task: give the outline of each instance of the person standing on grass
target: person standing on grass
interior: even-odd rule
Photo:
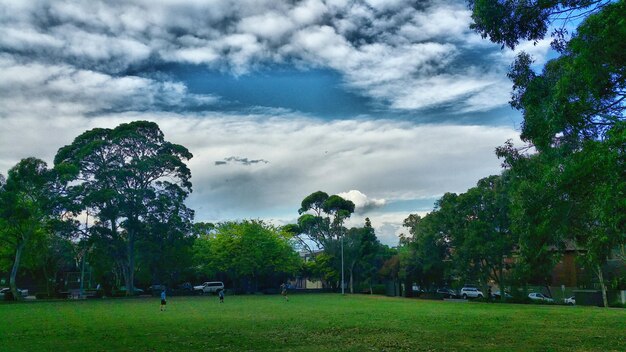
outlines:
[[[289,301],[289,299],[287,295],[287,285],[284,283],[282,283],[280,287],[281,289],[281,294],[284,298],[285,296],[286,301]]]
[[[220,302],[220,303],[224,303],[224,289],[220,289],[218,293],[219,298]]]
[[[161,302],[160,309],[161,311],[165,311],[166,309],[166,294],[165,289],[163,289],[160,296],[161,298]]]
[[[487,302],[490,302],[492,298],[492,291],[491,286],[488,287]]]

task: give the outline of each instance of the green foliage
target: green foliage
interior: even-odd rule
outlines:
[[[7,179],[0,187],[0,243],[2,243],[0,254],[4,258],[0,263],[4,267],[0,269],[11,269],[9,283],[15,298],[20,299],[21,295],[17,294],[16,276],[21,265],[25,260],[28,264],[28,255],[33,255],[33,249],[37,248],[32,244],[38,241],[47,234],[49,224],[55,216],[55,175],[47,169],[46,163],[36,158],[25,158],[9,170]]]
[[[406,244],[400,249],[400,259],[402,270],[401,276],[405,278],[411,283],[416,282],[422,287],[440,286],[446,281],[447,259],[449,255],[450,247],[449,243],[441,235],[445,225],[442,222],[443,217],[441,213],[434,212],[422,218],[418,215],[412,213],[404,222],[404,226],[408,228],[411,236],[408,238]]]
[[[344,239],[344,259],[346,263],[349,277],[349,284],[351,293],[353,293],[355,284],[361,282],[371,285],[376,279],[378,270],[382,264],[382,246],[378,240],[372,227],[369,218],[366,218],[366,223],[364,227],[360,228],[351,228],[347,233]]]
[[[271,276],[278,275],[291,276],[300,268],[301,264],[298,254],[293,250],[290,237],[276,227],[259,220],[245,220],[241,222],[226,222],[217,225],[214,232],[202,235],[196,239],[193,248],[195,261],[207,276],[213,276],[219,272],[226,273],[230,279],[236,282],[241,279],[247,279],[261,281]]]
[[[298,219],[297,224],[286,225],[285,230],[293,235],[299,247],[306,250],[312,254],[318,249],[323,250],[326,255],[325,259],[331,266],[323,276],[330,278],[332,272],[341,272],[341,244],[340,239],[347,233],[347,229],[343,225],[346,219],[348,219],[354,211],[355,207],[353,202],[344,199],[337,195],[328,196],[325,192],[317,191],[304,198],[298,211],[301,215]],[[334,287],[338,282],[322,280]],[[346,249],[351,253],[352,247]]]
[[[315,280],[319,280],[327,286],[330,282],[332,287],[334,284],[340,280],[341,274],[336,268],[336,258],[324,253],[319,253],[311,260],[304,263],[300,273],[303,276]]]
[[[492,176],[479,180],[478,185],[459,195],[447,193],[437,202],[435,210],[422,218],[414,214],[405,219],[404,225],[409,229],[410,237],[406,238],[406,243],[400,257],[401,266],[410,282],[417,282],[423,287],[449,285],[452,276],[465,282],[479,282],[486,284],[490,279],[499,284],[503,283],[504,258],[511,255],[517,240],[510,228],[509,209],[509,175]]]
[[[521,38],[540,39],[546,34],[546,29],[555,14],[573,14],[578,18],[586,17],[568,43],[562,37],[558,47],[562,55],[548,62],[539,75],[531,69],[532,59],[523,52],[512,66],[509,75],[515,85],[511,104],[523,112],[524,120],[521,137],[537,149],[539,154],[528,156],[515,149],[510,143],[498,149],[497,154],[505,159],[505,166],[510,166],[514,181],[512,196],[512,230],[520,236],[520,261],[517,273],[524,281],[540,272],[545,276],[556,258],[550,253],[570,242],[585,252],[582,258],[597,274],[600,285],[604,288],[605,282],[601,268],[613,249],[623,247],[626,242],[626,226],[623,215],[626,211],[625,195],[624,137],[626,86],[626,1],[556,1],[548,2],[508,1],[488,2],[470,1],[475,22],[473,28],[495,41],[513,47]]]
[[[600,9],[610,1],[602,0],[485,0],[468,0],[469,7],[472,11],[472,23],[470,28],[480,33],[483,38],[488,38],[493,42],[501,44],[512,49],[519,44],[520,40],[528,40],[536,42],[544,38],[550,25],[559,22],[565,24],[587,14],[592,13]],[[553,33],[556,37],[558,48],[558,41],[562,41],[565,32],[562,26]]]
[[[164,251],[172,248],[146,245],[158,238],[166,243],[168,238],[180,237],[188,232],[193,212],[185,207],[184,200],[191,191],[190,171],[184,162],[193,156],[186,148],[166,141],[156,122],[136,121],[119,125],[113,129],[96,128],[81,134],[71,144],[60,149],[55,158],[55,168],[63,180],[71,181],[70,194],[74,195],[74,202],[97,219],[89,231],[90,240],[96,248],[96,253],[110,257],[125,279],[129,294],[133,294],[136,247],[138,240],[143,262],[153,271],[152,276],[156,275],[156,262],[164,260]]]
[[[626,55],[626,22],[623,17],[626,12],[626,3],[623,1],[607,6],[600,12],[591,16],[578,28],[578,32],[567,45],[561,56],[548,62],[539,76],[530,69],[531,62],[527,54],[522,53],[515,62],[509,74],[514,83],[514,88],[512,104],[524,113],[524,120],[522,138],[534,144],[541,151],[555,147],[566,148],[573,151],[581,147],[581,141],[602,139],[615,124],[624,120],[626,89],[625,67]]]

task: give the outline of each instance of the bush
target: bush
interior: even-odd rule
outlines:
[[[372,293],[375,294],[382,295],[386,294],[386,286],[383,284],[379,284],[375,285],[372,285]]]
[[[112,291],[111,289],[111,296],[114,297],[122,297],[126,296],[126,290],[117,290],[113,289]]]

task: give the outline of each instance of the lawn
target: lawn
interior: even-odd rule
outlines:
[[[213,350],[236,351],[276,350],[287,351],[395,351],[399,350],[418,351],[450,350],[479,351],[491,350],[498,351],[626,351],[626,310],[578,307],[446,302],[361,295],[312,294],[291,296],[288,303],[279,296],[227,296],[223,305],[214,297],[170,297],[166,312],[159,312],[159,300],[155,298],[117,299],[0,304],[0,351],[198,351]]]

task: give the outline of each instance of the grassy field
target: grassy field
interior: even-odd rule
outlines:
[[[166,312],[159,312],[159,302],[156,298],[134,299],[110,299],[82,301],[39,302],[16,304],[0,304],[0,351],[196,351],[213,350],[236,351],[276,350],[287,351],[395,351],[399,350],[422,351],[456,350],[471,351],[626,351],[626,310],[577,307],[445,302],[361,295],[343,296],[334,294],[318,295],[292,295],[288,303],[279,296],[227,296],[225,304],[219,304],[217,297],[171,297]]]

